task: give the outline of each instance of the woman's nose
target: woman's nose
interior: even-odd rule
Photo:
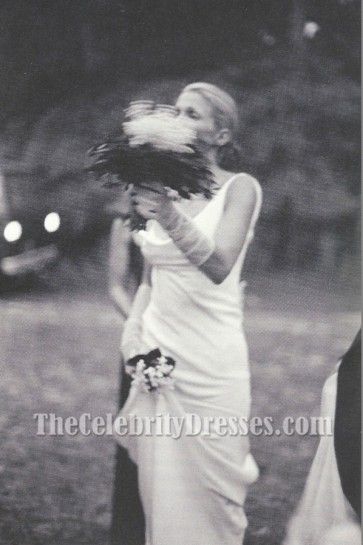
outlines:
[[[194,127],[194,123],[192,119],[185,113],[182,112],[178,115],[178,119],[182,121],[185,126],[187,126]]]

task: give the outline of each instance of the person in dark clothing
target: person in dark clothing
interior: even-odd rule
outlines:
[[[127,450],[120,446],[116,446],[115,476],[113,493],[111,535],[111,545],[139,545],[143,543],[145,532],[145,524],[144,515],[139,495],[137,472],[137,467],[129,457]],[[128,396],[130,388],[131,377],[125,373],[125,366],[121,363],[121,370],[119,400],[119,408],[122,408]]]
[[[361,331],[359,331],[351,346],[342,359],[338,370],[337,391],[334,432],[334,443],[338,469],[343,492],[360,520],[361,518]]]
[[[111,545],[139,545],[143,542],[145,531],[144,515],[139,496],[137,473],[137,466],[133,463],[125,449],[118,445],[116,449],[115,464],[115,474],[112,505],[112,519],[110,541]],[[129,229],[124,226],[125,215],[128,210],[125,194],[122,210],[112,225],[110,244],[109,277],[109,291],[111,300],[123,320],[127,319],[131,307],[132,299],[140,283],[142,267],[142,258],[138,248],[132,240]],[[124,405],[130,391],[131,377],[126,373],[122,354],[121,354],[120,368],[119,411]]]

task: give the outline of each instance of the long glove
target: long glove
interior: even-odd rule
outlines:
[[[142,316],[148,305],[150,300],[151,286],[145,283],[142,283],[136,292],[129,316],[124,325],[121,342],[121,346],[120,346],[125,362],[134,355],[144,352],[141,339],[142,339]]]
[[[183,252],[190,262],[198,267],[205,263],[212,254],[215,248],[214,241],[202,233],[189,217],[173,206],[167,217],[161,216],[158,220],[164,230],[168,232],[178,248]]]

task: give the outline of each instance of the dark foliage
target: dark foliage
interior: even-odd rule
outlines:
[[[87,0],[52,2],[41,0],[2,0],[0,7],[0,52],[3,68],[0,95],[3,119],[21,112],[27,115],[41,111],[68,95],[81,92],[86,87],[96,87],[101,75],[111,82],[123,76],[135,78],[169,74],[184,74],[200,68],[211,69],[241,61],[241,52],[246,52],[258,62],[271,46],[271,38],[279,47],[290,48],[293,29],[291,22],[296,8],[300,8],[305,20],[312,18],[320,24],[321,30],[314,45],[324,56],[343,62],[345,73],[358,79],[360,71],[360,3],[356,0],[230,0],[226,3],[219,0],[198,0],[194,2],[181,2],[177,0]]]

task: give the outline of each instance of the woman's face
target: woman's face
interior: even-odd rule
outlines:
[[[196,133],[199,143],[204,146],[210,147],[216,144],[216,139],[218,132],[216,127],[213,109],[209,102],[202,97],[198,92],[190,91],[186,91],[181,93],[175,104],[177,111],[178,117],[182,118]]]

